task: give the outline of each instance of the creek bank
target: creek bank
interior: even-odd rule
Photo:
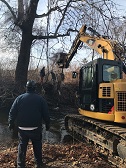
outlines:
[[[66,142],[65,144],[56,142],[54,143],[44,142],[43,145],[43,160],[44,164],[43,168],[102,168],[116,168],[108,162],[106,158],[102,157],[100,153],[96,152],[95,148],[92,146],[86,143],[76,143],[74,144],[70,142]],[[61,90],[61,94],[60,96],[58,92],[51,92],[53,93],[49,92],[54,90],[52,89],[47,87],[47,89],[45,86],[45,92],[46,94],[44,96],[47,100],[51,114],[51,119],[53,123],[48,138],[49,141],[51,139],[50,135],[52,135],[54,140],[54,133],[55,131],[57,136],[58,134],[58,140],[62,139],[61,138],[61,134],[58,132],[64,131],[64,119],[65,115],[70,114],[78,114],[77,108],[78,104],[75,97],[75,93],[76,87],[73,87],[73,85],[69,85],[67,86],[63,86]],[[10,146],[6,148],[4,147],[0,152],[0,164],[1,168],[15,168],[16,166],[17,152],[17,141]],[[34,159],[32,146],[29,142],[26,159],[26,164],[27,168],[34,168]],[[3,105],[7,106],[7,102],[3,101],[2,100]],[[16,96],[12,96],[13,100]],[[45,135],[45,140],[47,140],[46,137]],[[58,123],[59,119],[61,121]]]

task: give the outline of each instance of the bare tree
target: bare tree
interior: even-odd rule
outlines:
[[[95,28],[99,26],[103,29],[107,30],[108,26],[109,20],[114,18],[112,11],[114,11],[114,5],[111,1],[103,0],[105,1],[91,0],[83,0],[85,1],[80,0],[74,1],[76,0],[64,0],[66,1],[58,0],[48,0],[47,12],[41,14],[37,14],[37,10],[40,0],[18,0],[18,2],[15,1],[15,6],[12,1],[4,0],[0,0],[0,3],[2,11],[6,16],[6,21],[11,29],[10,33],[14,33],[15,36],[10,36],[13,37],[10,41],[14,41],[15,37],[17,40],[17,44],[21,44],[20,45],[13,46],[13,48],[18,47],[19,51],[18,59],[15,74],[15,82],[20,85],[18,86],[22,86],[26,83],[27,79],[28,68],[30,59],[30,53],[32,45],[38,41],[36,40],[43,40],[41,41],[44,45],[49,43],[48,39],[52,40],[52,44],[48,47],[53,48],[53,39],[57,39],[57,44],[61,38],[66,44],[67,40],[66,37],[70,35],[70,32],[77,32],[80,27],[83,23],[87,23]],[[41,24],[44,25],[39,27],[35,26],[36,20],[41,19]],[[45,25],[45,23],[45,17],[47,21]],[[5,13],[5,6],[7,7]],[[17,33],[17,37],[16,35],[15,31]],[[11,47],[13,45],[10,43]],[[6,38],[7,40],[7,33]]]

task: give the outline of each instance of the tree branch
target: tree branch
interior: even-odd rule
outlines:
[[[50,13],[57,10],[61,11],[60,7],[59,6],[55,6],[57,7],[52,8],[46,13],[39,15],[36,14],[36,18],[40,18],[48,16],[50,14],[52,14]]]
[[[22,17],[23,19],[24,13],[24,11],[23,0],[18,0],[18,19],[19,21]]]
[[[40,40],[41,39],[54,39],[60,37],[69,36],[70,35],[68,31],[66,34],[60,34],[56,35],[44,36],[40,35],[36,36],[32,35],[32,40],[36,39]]]
[[[14,21],[15,23],[17,19],[15,14],[13,10],[12,11],[12,7],[5,1],[7,0],[0,0],[0,1],[4,3],[10,11],[13,17]]]
[[[84,1],[90,6],[91,6],[99,12],[100,14],[108,19],[110,18],[106,15],[104,13],[102,10],[102,8],[100,8],[94,5],[94,3],[91,3],[86,0]],[[104,0],[104,2],[105,2],[105,1]]]
[[[34,40],[37,39],[35,40],[40,39],[55,39],[55,38],[69,36],[70,34],[70,32],[78,32],[78,30],[77,29],[73,29],[69,28],[66,33],[67,34],[60,34],[54,35],[56,34],[48,36],[37,35],[39,36],[32,35],[32,40]]]
[[[56,29],[55,34],[56,35],[65,17],[65,15],[70,3],[71,3],[72,0],[69,0],[69,1],[66,6],[61,19],[59,23],[59,24]]]

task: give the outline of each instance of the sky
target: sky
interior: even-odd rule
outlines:
[[[113,2],[116,2],[114,3],[119,4],[118,8],[123,10],[121,10],[122,13],[126,11],[126,0],[113,0]]]
[[[114,2],[121,5],[126,7],[126,0],[113,0]]]

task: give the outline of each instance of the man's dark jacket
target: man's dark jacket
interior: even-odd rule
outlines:
[[[42,118],[47,126],[49,126],[50,120],[49,116],[48,107],[46,102],[43,97],[33,92],[27,92],[17,97],[12,105],[12,106],[9,113],[9,119],[8,117],[9,124],[14,124],[15,119],[17,119],[17,125],[21,127],[38,127],[42,125]]]

